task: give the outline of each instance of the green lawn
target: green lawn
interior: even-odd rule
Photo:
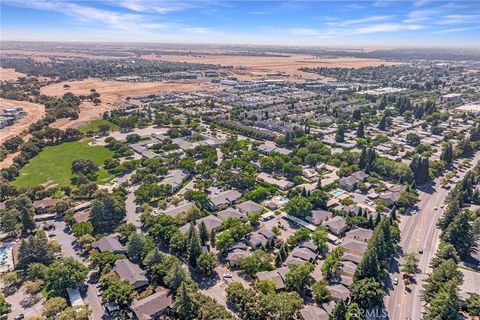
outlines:
[[[21,169],[20,174],[13,182],[14,185],[19,187],[26,186],[33,186],[42,184],[63,186],[70,185],[73,177],[71,170],[71,164],[74,159],[88,159],[98,164],[102,167],[104,160],[113,158],[113,152],[101,146],[89,146],[87,141],[75,141],[45,148],[24,167]],[[100,184],[104,184],[110,182],[114,177],[102,168],[98,172],[98,178],[96,182]]]
[[[97,119],[91,121],[87,124],[78,129],[84,133],[91,130],[97,132],[98,132],[98,126],[100,125],[105,124],[109,126],[111,131],[115,131],[120,130],[120,127],[117,125],[113,123],[108,120],[101,119]]]

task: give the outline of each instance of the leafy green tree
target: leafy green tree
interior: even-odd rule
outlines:
[[[339,270],[341,265],[340,261],[342,256],[343,256],[344,251],[343,247],[339,246],[332,250],[326,257],[321,269],[323,277],[328,280],[330,279],[337,274]]]
[[[337,303],[332,311],[329,316],[329,320],[346,320],[347,311],[347,307],[343,299],[340,299]]]
[[[458,295],[458,289],[457,285],[454,281],[450,281],[445,283],[441,290],[434,295],[426,307],[427,311],[425,314],[424,319],[429,320],[443,319],[447,320],[451,320],[458,319],[459,313],[458,315],[460,304],[460,299]]]
[[[303,292],[313,284],[315,280],[310,274],[314,271],[314,266],[308,262],[303,264],[295,264],[291,266],[289,271],[285,276],[285,285],[287,290],[291,291],[295,291],[299,293]]]
[[[115,262],[117,260],[126,258],[125,255],[121,254],[115,254],[109,251],[97,252],[99,251],[95,251],[89,256],[90,262],[90,268],[97,268],[97,267],[102,271],[108,266],[112,266]]]
[[[94,231],[97,233],[112,233],[118,225],[122,222],[126,215],[125,204],[122,200],[110,195],[105,195],[98,199],[93,202],[92,205],[90,216],[91,221],[94,227]]]
[[[310,239],[311,231],[305,227],[301,227],[288,237],[287,242],[290,247],[294,247],[301,243]]]
[[[72,288],[77,286],[82,283],[86,279],[88,271],[87,267],[73,258],[72,257],[68,257],[63,259],[57,260],[50,265],[47,270],[45,275],[45,279],[48,287],[60,294],[64,294],[67,288]]]
[[[442,235],[442,240],[453,245],[456,250],[460,256],[464,258],[468,256],[473,252],[476,251],[478,237],[474,233],[472,227],[471,219],[469,214],[465,211],[461,211],[453,220]]]
[[[246,272],[252,276],[255,276],[256,273],[263,271],[268,271],[273,269],[272,262],[272,256],[268,253],[262,250],[255,250],[250,256],[239,259],[237,262],[238,267]]]
[[[480,317],[480,294],[476,293],[471,293],[469,297],[468,297],[466,301],[467,307],[468,312],[471,317]]]
[[[460,262],[460,258],[453,245],[449,244],[441,244],[439,249],[435,255],[435,257],[431,260],[430,265],[431,268],[434,269],[436,268],[445,261],[451,259],[456,263]]]
[[[141,259],[141,258],[145,253],[145,249],[146,243],[145,236],[136,232],[131,234],[127,243],[127,252],[129,257],[133,259]]]
[[[263,280],[258,280],[255,282],[255,286],[256,290],[265,295],[275,293],[276,287],[276,285],[274,281],[269,279],[261,279]]]
[[[0,316],[6,315],[10,313],[11,311],[11,304],[7,302],[3,293],[0,293]]]
[[[318,281],[313,285],[312,290],[313,296],[317,304],[321,305],[332,300],[332,297],[330,292],[325,281]]]
[[[382,288],[384,287],[380,282],[373,278],[365,278],[358,281],[354,281],[351,288],[351,293],[353,301],[357,303],[361,308],[367,309],[382,306],[383,304],[383,298],[385,293]]]
[[[56,318],[56,320],[69,320],[73,319],[78,320],[88,320],[92,311],[87,307],[89,306],[83,305],[85,306],[75,307],[69,307],[67,308],[59,314]]]
[[[304,219],[307,216],[311,214],[312,206],[312,205],[308,199],[304,197],[300,196],[296,196],[289,200],[289,201],[286,206],[286,209],[287,213],[298,218]]]
[[[132,298],[134,290],[133,286],[129,282],[125,280],[121,280],[120,278],[116,277],[111,277],[107,283],[107,287],[104,293],[103,298],[104,301],[112,301],[117,303],[120,305],[124,306],[128,305]]]
[[[21,222],[23,227],[22,228],[23,231],[30,231],[35,229],[36,225],[34,219],[34,213],[35,211],[32,204],[31,200],[24,194],[21,195],[15,199],[15,205],[16,209],[20,212]]]
[[[260,295],[260,302],[259,300],[260,308],[260,314],[267,314],[270,319],[274,320],[293,319],[297,313],[303,306],[303,300],[297,292],[281,292],[276,294]],[[267,317],[261,317],[258,319],[264,319]]]
[[[40,232],[38,234],[31,236],[25,240],[26,239],[22,239],[19,246],[18,262],[19,268],[26,268],[29,264],[39,262],[37,263],[48,264],[52,262],[54,257],[54,251],[51,245],[46,237],[44,233]]]
[[[156,247],[149,251],[145,258],[144,257],[143,264],[148,267],[147,268],[151,269],[154,265],[158,264],[163,259],[163,255],[157,247]]]
[[[404,256],[404,262],[401,271],[409,275],[412,275],[416,273],[417,269],[418,258],[416,257],[415,253],[406,253]]]
[[[461,272],[457,269],[457,265],[454,261],[450,259],[443,262],[431,271],[433,272],[428,275],[424,282],[422,291],[421,295],[423,300],[429,303],[442,289],[450,281],[457,285],[461,285],[463,276]]]
[[[180,286],[175,299],[175,306],[178,317],[182,320],[190,320],[196,318],[196,313],[197,307],[191,292],[190,292],[185,283],[182,283]]]
[[[321,252],[326,252],[328,249],[327,240],[328,242],[328,233],[324,227],[320,226],[316,228],[316,230],[311,233],[310,237],[315,243],[319,248],[320,253]]]
[[[50,318],[55,316],[67,308],[68,306],[66,299],[62,297],[53,297],[49,299],[48,299],[43,306],[42,315],[46,317],[46,318]]]
[[[198,258],[196,263],[196,267],[198,271],[202,276],[206,277],[210,276],[218,265],[218,260],[214,254],[210,252],[202,252]]]

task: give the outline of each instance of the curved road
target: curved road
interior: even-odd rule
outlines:
[[[391,279],[398,278],[399,282],[392,290],[386,298],[385,304],[389,315],[389,319],[396,320],[406,319],[408,317],[414,320],[422,319],[423,303],[420,298],[420,293],[424,279],[430,271],[429,263],[437,250],[440,240],[440,230],[436,227],[436,223],[443,211],[441,207],[449,191],[441,187],[441,178],[437,178],[433,183],[419,192],[418,212],[412,215],[401,216],[400,228],[401,234],[400,248],[403,253],[408,253],[412,252],[417,253],[419,274],[418,272],[415,278],[417,282],[409,285],[410,291],[406,291],[402,281],[400,272],[397,270],[391,274]],[[473,166],[480,160],[480,152],[477,152],[474,157],[470,159]],[[469,169],[462,172],[458,171],[461,180]],[[418,254],[418,249],[423,249],[423,254]],[[434,210],[435,206],[439,209]],[[399,264],[403,263],[400,259]]]

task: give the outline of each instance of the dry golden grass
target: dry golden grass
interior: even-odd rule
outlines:
[[[15,71],[15,69],[7,68],[0,68],[0,81],[14,81],[21,77],[25,77],[26,75],[22,73],[18,72]]]
[[[27,115],[12,125],[4,128],[0,130],[0,142],[2,142],[9,138],[22,133],[28,129],[29,125],[41,119],[45,114],[45,109],[43,105],[24,101],[7,100],[7,99],[0,98],[0,110],[11,107],[18,106],[23,107],[24,111],[27,112]]]

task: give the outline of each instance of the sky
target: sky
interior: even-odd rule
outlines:
[[[480,48],[480,0],[445,1],[413,0],[315,1],[283,1],[279,0],[261,1],[244,0],[240,1],[208,0],[185,1],[169,0],[107,0],[101,1],[47,0],[0,0],[0,34],[2,40],[106,42],[214,43],[317,46],[326,47],[427,47]]]

